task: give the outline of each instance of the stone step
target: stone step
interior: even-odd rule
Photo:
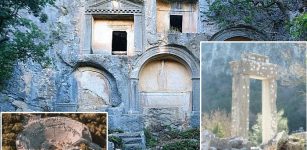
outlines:
[[[124,149],[127,150],[133,150],[144,149],[146,148],[145,143],[145,137],[143,132],[135,132],[131,133],[120,133],[110,134],[110,136],[114,136],[118,137],[122,139],[124,145]]]
[[[142,144],[143,141],[142,138],[124,138],[123,140],[125,145],[126,144],[131,144],[138,143]]]
[[[143,145],[137,144],[125,144],[124,149],[125,150],[140,150],[145,149],[141,146]]]

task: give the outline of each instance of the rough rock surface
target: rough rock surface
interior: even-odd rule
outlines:
[[[209,131],[208,130],[204,130],[203,132],[202,130],[202,139],[201,143],[202,147],[202,150],[214,150],[218,149],[229,150],[237,149],[238,150],[246,150],[251,148],[251,143],[247,140],[240,137],[228,138],[219,138],[217,137]]]
[[[88,145],[94,149],[102,149],[97,145],[93,143],[92,144],[92,140],[90,132],[87,126],[79,122],[66,117],[50,117],[46,118],[39,119],[39,118],[29,120],[28,124],[24,126],[24,130],[18,134],[16,142],[16,146],[18,150],[31,149],[73,149],[77,147],[82,143],[84,143]]]
[[[283,132],[278,133],[275,137],[266,144],[261,145],[262,148],[266,150],[276,149],[280,150],[284,149],[289,150],[305,150],[307,147],[306,139],[307,135],[307,132],[303,132],[297,133],[291,135],[287,135],[285,131],[281,131]]]

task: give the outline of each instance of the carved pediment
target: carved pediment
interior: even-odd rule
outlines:
[[[126,0],[92,0],[89,4],[86,9],[86,13],[93,14],[129,14],[142,13],[142,6]]]

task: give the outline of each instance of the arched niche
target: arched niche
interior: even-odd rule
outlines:
[[[139,83],[140,91],[143,92],[188,92],[192,91],[192,89],[191,84],[192,86],[191,77],[191,71],[184,65],[178,61],[174,58],[170,57],[161,57],[163,58],[158,58],[151,60],[143,66],[140,72],[139,77]]]
[[[267,36],[263,33],[253,28],[253,27],[241,25],[237,25],[239,26],[227,28],[220,31],[213,35],[210,39],[210,41],[263,41],[268,40]]]
[[[170,46],[162,46],[158,47],[154,47],[148,50],[139,57],[138,57],[133,66],[130,76],[130,84],[131,88],[130,97],[130,104],[129,111],[138,113],[143,111],[143,107],[174,107],[184,107],[183,109],[187,111],[199,111],[199,60],[188,51],[187,49]]]
[[[191,73],[189,69],[185,65],[174,59],[171,59],[170,56],[166,57],[161,56],[161,58],[157,58],[150,60],[145,64],[143,66],[139,74],[139,92],[141,105],[142,109],[147,108],[169,108],[167,107],[177,108],[185,112],[190,112],[192,108],[192,101],[191,97],[192,91],[192,82]]]
[[[74,72],[74,77],[76,81],[77,85],[77,111],[105,111],[107,107],[115,106],[119,105],[121,101],[120,100],[115,80],[112,75],[107,72],[104,70],[93,66],[79,65]]]

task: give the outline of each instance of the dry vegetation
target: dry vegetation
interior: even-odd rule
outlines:
[[[226,137],[230,137],[231,135],[231,119],[230,114],[228,114],[224,111],[219,110],[215,110],[208,114],[209,113],[203,113],[202,116],[202,130],[208,130],[215,134],[216,135],[221,138]]]

